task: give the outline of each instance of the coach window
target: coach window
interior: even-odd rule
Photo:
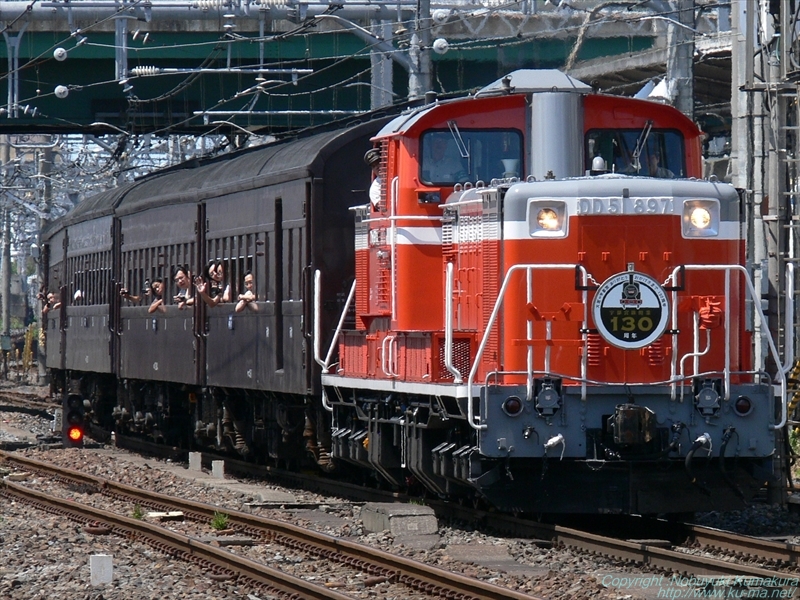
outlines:
[[[686,168],[683,136],[677,131],[672,130],[642,129],[616,130],[591,130],[586,135],[585,169],[590,170],[595,157],[601,156],[605,161],[608,172],[664,178],[686,177]]]
[[[454,127],[452,129],[430,130],[423,133],[421,138],[420,157],[420,175],[423,182],[432,185],[451,185],[462,182],[490,181],[494,179],[522,177],[524,173],[522,135],[519,130],[461,129]]]

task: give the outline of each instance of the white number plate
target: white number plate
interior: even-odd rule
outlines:
[[[674,210],[674,200],[670,198],[618,198],[578,198],[578,215],[602,215],[673,214]]]

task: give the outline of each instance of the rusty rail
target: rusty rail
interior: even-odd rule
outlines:
[[[256,537],[266,538],[303,551],[313,553],[408,586],[434,596],[480,600],[533,600],[532,596],[471,578],[350,541],[309,530],[287,523],[238,511],[225,509],[230,525]],[[0,452],[0,458],[33,471],[43,472],[58,478],[68,478],[78,483],[94,487],[102,493],[130,498],[144,505],[180,510],[190,519],[209,521],[221,508],[191,500],[167,496],[10,453]],[[129,525],[139,525],[139,521],[114,515],[114,521],[99,516],[94,520],[116,524],[117,518]],[[15,491],[26,488],[9,483],[8,488]],[[248,576],[251,565],[246,564],[240,569]],[[192,549],[196,549],[201,542],[192,540]],[[70,502],[75,506],[83,510],[83,505]],[[342,597],[332,595],[319,597],[332,598]],[[215,551],[214,556],[220,556],[220,551]]]
[[[207,566],[218,575],[229,575],[247,578],[257,583],[274,594],[297,600],[351,600],[347,596],[228,552],[224,550],[152,524],[64,499],[54,497],[12,482],[4,481],[1,494],[5,496],[13,496],[48,511],[55,511],[79,522],[106,524],[112,532],[130,538],[140,538],[163,551]]]

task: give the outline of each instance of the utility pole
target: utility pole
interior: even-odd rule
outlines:
[[[675,107],[688,117],[694,120],[694,96],[693,65],[695,44],[694,40],[695,32],[695,0],[678,0],[677,22],[668,24],[668,36],[669,40],[667,60],[667,80],[675,84]]]
[[[417,0],[417,9],[414,24],[414,30],[411,37],[409,51],[409,56],[412,67],[409,73],[409,99],[413,100],[424,96],[426,92],[432,89],[430,49],[431,51],[431,27],[430,0]]]
[[[52,184],[49,176],[53,162],[53,147],[44,147],[42,159],[37,161],[38,174],[43,175],[43,200],[46,214],[49,214],[52,207]],[[40,330],[39,341],[37,345],[37,377],[39,385],[48,383],[46,364],[46,337],[47,317],[37,310]],[[40,218],[37,234],[37,244],[40,250],[38,257],[35,261],[36,267],[36,281],[40,289],[45,276],[42,262],[45,258],[41,250],[41,231],[46,222],[44,218]]]
[[[732,4],[732,88],[731,92],[732,130],[731,158],[732,166],[732,182],[735,187],[744,190],[743,197],[745,204],[747,243],[746,254],[750,262],[749,267],[753,273],[756,290],[765,290],[767,285],[767,256],[765,232],[762,214],[767,212],[764,203],[764,176],[766,169],[763,139],[765,112],[763,106],[763,92],[755,90],[756,74],[761,79],[764,75],[761,68],[755,61],[756,49],[755,2],[741,2]],[[761,334],[762,328],[768,327],[768,323],[760,323],[757,319],[753,325],[756,343],[761,343],[763,351],[766,347],[766,340]],[[766,365],[755,365],[756,368],[763,369]]]
[[[0,263],[0,294],[2,298],[2,309],[0,313],[2,331],[0,331],[0,349],[3,354],[3,377],[8,378],[8,353],[11,349],[10,336],[10,273],[11,269],[10,248],[10,214],[7,201],[2,209],[3,231],[2,259]],[[5,187],[7,182],[6,167],[10,161],[10,147],[8,137],[4,134],[0,140],[0,162],[3,168],[2,182]]]
[[[392,95],[393,83],[393,64],[391,56],[380,49],[375,49],[370,53],[371,65],[371,89],[370,94],[372,110],[391,105],[393,101]],[[390,40],[392,36],[392,25],[390,21],[383,20],[372,22],[372,30],[376,33],[376,37],[385,40]]]
[[[756,318],[753,324],[754,342],[761,345],[762,355],[766,355],[768,333],[778,342],[782,331],[783,304],[780,292],[782,279],[782,260],[787,257],[785,163],[780,154],[793,150],[786,147],[786,104],[779,54],[772,51],[785,39],[774,35],[768,4],[749,0],[732,4],[732,129],[732,147],[733,185],[744,190],[746,223],[748,268],[753,274],[756,292],[761,294],[754,300],[765,308],[766,323]],[[773,467],[774,479],[766,484],[769,502],[783,502],[785,497],[786,465],[781,453],[776,455]],[[774,375],[783,366],[769,359],[767,364],[753,365]],[[776,431],[776,446],[783,449],[783,431]],[[790,10],[790,3],[785,0],[781,3],[781,11]],[[795,332],[782,332],[791,336]]]

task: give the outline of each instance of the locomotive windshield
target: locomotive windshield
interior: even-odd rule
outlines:
[[[604,159],[609,172],[664,178],[686,177],[685,158],[683,139],[679,131],[651,129],[641,129],[590,130],[586,136],[586,170],[591,169],[592,159],[600,155]]]
[[[430,130],[422,134],[420,172],[422,182],[434,185],[451,185],[460,182],[481,180],[487,182],[497,178],[520,177],[522,173],[522,133],[517,130],[476,130],[453,128],[444,130]]]

